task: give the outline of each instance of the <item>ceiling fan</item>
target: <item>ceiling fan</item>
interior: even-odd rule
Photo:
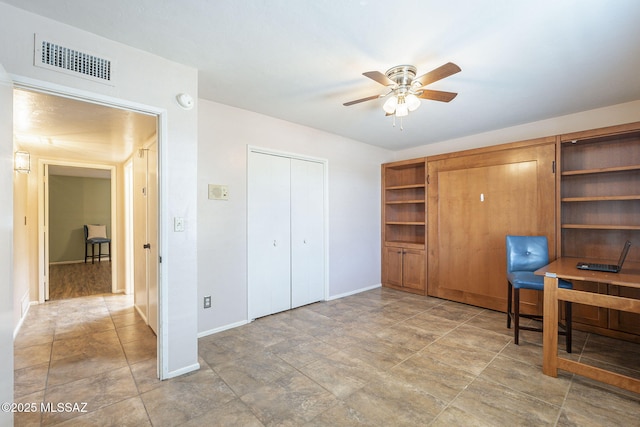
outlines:
[[[344,107],[392,95],[383,106],[386,115],[391,115],[403,117],[420,106],[420,99],[426,99],[444,102],[449,102],[456,97],[457,93],[425,89],[426,85],[448,77],[461,71],[460,67],[453,63],[449,62],[421,76],[416,78],[416,67],[409,65],[401,65],[390,68],[384,74],[378,71],[371,71],[363,73],[363,75],[387,87],[388,91],[383,94],[370,96],[344,103]]]

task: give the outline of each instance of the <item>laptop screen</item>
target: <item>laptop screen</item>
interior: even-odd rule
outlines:
[[[618,265],[619,268],[621,268],[626,258],[628,252],[631,245],[631,242],[627,240],[621,254],[617,265]]]

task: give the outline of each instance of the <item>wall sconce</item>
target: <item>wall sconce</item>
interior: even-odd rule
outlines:
[[[29,173],[31,164],[30,161],[30,153],[25,151],[16,151],[14,155],[14,171],[21,173]]]

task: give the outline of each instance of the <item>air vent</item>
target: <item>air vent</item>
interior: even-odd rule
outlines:
[[[111,60],[74,49],[49,41],[43,39],[36,34],[35,38],[34,61],[34,65],[44,68],[50,69],[83,78],[111,85],[113,85],[112,72],[113,72]]]

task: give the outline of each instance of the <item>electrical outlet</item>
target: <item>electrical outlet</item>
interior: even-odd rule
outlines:
[[[205,296],[204,299],[204,309],[211,308],[211,296]]]

